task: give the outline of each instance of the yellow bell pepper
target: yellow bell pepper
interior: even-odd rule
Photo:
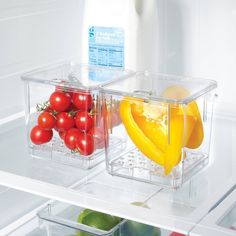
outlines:
[[[186,143],[186,147],[193,149],[195,149],[199,147],[202,143],[204,138],[204,132],[202,119],[196,102],[194,101],[187,105],[192,108],[192,110],[196,119],[195,126],[190,137],[189,138],[188,142]]]
[[[166,147],[164,160],[165,160],[164,164],[165,174],[167,175],[172,171],[173,167],[177,165],[181,160],[182,152],[182,147],[184,147],[186,142],[187,142],[192,133],[196,121],[195,117],[191,116],[186,116],[186,130],[184,127],[184,116],[182,115],[178,115],[177,111],[171,109],[170,114],[170,141]]]
[[[149,139],[164,153],[164,164],[165,174],[167,175],[171,172],[172,168],[180,162],[181,158],[181,153],[182,147],[184,147],[189,139],[192,133],[193,129],[195,125],[196,119],[194,116],[188,115],[186,117],[186,129],[184,129],[184,121],[183,110],[182,106],[176,106],[170,109],[170,143],[168,143],[168,129],[167,124],[163,126],[163,122],[150,120],[143,116],[142,115],[138,116],[133,115],[134,120],[145,135]],[[191,114],[190,108],[186,106],[187,114]]]
[[[194,116],[196,120],[194,128],[191,135],[187,141],[185,145],[185,146],[189,148],[194,149],[198,148],[202,143],[204,138],[204,132],[202,119],[199,111],[197,103],[195,101],[191,101],[186,107],[186,116],[190,115]],[[171,86],[166,89],[163,93],[163,97],[169,98],[182,99],[188,96],[189,96],[189,94],[188,90],[181,86],[174,85],[176,86]],[[182,115],[184,114],[182,109],[180,110]]]
[[[133,98],[125,97],[120,103],[120,116],[122,120],[128,134],[131,139],[141,152],[144,154],[153,161],[159,164],[160,165],[164,165],[164,156],[162,151],[147,137],[139,127],[135,121],[132,114],[131,105],[135,103],[135,99]]]
[[[120,116],[129,136],[133,142],[141,152],[153,161],[164,167],[165,173],[167,175],[172,171],[173,167],[177,165],[180,161],[183,147],[196,148],[200,146],[204,136],[201,116],[196,101],[192,102],[186,106],[180,105],[170,105],[169,113],[170,117],[169,127],[170,133],[168,138],[168,129],[167,114],[168,116],[167,106],[163,104],[154,104],[144,103],[143,99],[128,97],[124,97],[120,104]],[[166,90],[163,94],[169,98],[173,96],[182,97],[187,96],[187,90],[177,85]],[[174,96],[172,93],[174,90]]]

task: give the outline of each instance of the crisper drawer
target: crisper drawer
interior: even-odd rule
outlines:
[[[23,231],[27,236],[57,236],[61,235],[66,236],[124,236],[142,236],[146,235],[151,236],[168,236],[174,234],[172,232],[155,227],[124,219],[118,217],[103,213],[60,202],[54,202],[48,204],[45,208],[41,209],[37,214],[38,218],[38,225],[34,227],[29,230],[23,230],[23,228],[27,229],[27,224],[30,225],[30,222],[28,222],[17,230],[11,235],[22,235]],[[36,221],[33,218],[32,221]]]
[[[49,204],[43,209],[38,212],[38,217],[43,223],[47,227],[48,233],[47,235],[69,235],[88,236],[92,236],[103,235],[110,236],[115,235],[120,236],[121,225],[125,222],[121,218],[95,211],[64,203],[54,202],[56,203]],[[34,233],[29,235],[35,235]]]
[[[208,235],[221,236],[236,235],[236,184],[228,191],[228,195],[222,202],[216,203],[215,207],[194,229],[191,234],[192,235],[196,236],[197,235]]]

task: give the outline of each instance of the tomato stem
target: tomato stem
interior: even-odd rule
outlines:
[[[37,104],[36,106],[36,110],[39,112],[47,111],[48,112],[55,117],[57,117],[55,116],[59,113],[56,111],[51,109],[50,107],[50,103],[49,101],[45,101],[47,102],[43,102],[42,104]]]
[[[78,154],[79,152],[80,151],[76,148],[73,150],[71,150],[71,153],[74,154]]]
[[[78,111],[74,111],[72,110],[68,112],[69,115],[73,117],[75,116]]]
[[[47,101],[41,104],[37,104],[36,107],[36,108],[38,112],[45,111],[48,107],[49,109],[50,104],[49,101]]]

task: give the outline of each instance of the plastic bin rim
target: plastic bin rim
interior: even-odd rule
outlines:
[[[46,211],[48,208],[48,206],[37,212],[37,216],[42,220],[53,223],[61,225],[65,227],[69,227],[74,229],[76,230],[80,230],[88,233],[93,234],[104,236],[108,236],[118,230],[120,226],[127,222],[127,220],[125,219],[121,219],[121,221],[119,223],[109,230],[103,230],[96,228],[76,222],[71,222],[68,220],[53,216],[50,217],[49,215],[45,213],[45,209]]]
[[[204,95],[217,88],[217,83],[215,80],[199,78],[187,76],[178,76],[170,74],[157,73],[157,74],[150,73],[147,71],[139,71],[135,73],[128,76],[121,77],[119,81],[117,80],[110,81],[107,83],[103,85],[101,85],[101,92],[104,94],[109,94],[139,98],[143,98],[145,103],[146,100],[147,102],[151,100],[152,101],[160,102],[169,104],[173,104],[186,105]],[[181,99],[176,99],[166,98],[162,96],[151,96],[153,95],[147,93],[145,94],[136,93],[130,92],[124,92],[120,90],[111,89],[107,86],[110,86],[122,80],[126,80],[128,78],[133,76],[157,76],[168,77],[169,80],[174,80],[178,79],[180,81],[184,81],[192,83],[193,82],[204,82],[204,83],[208,82],[208,86],[198,92],[196,92],[189,96],[185,98]],[[158,79],[161,80],[166,80],[164,79]]]
[[[56,86],[62,85],[63,81],[59,79],[53,78],[47,80],[43,80],[39,75],[37,78],[37,74],[40,73],[49,71],[58,67],[67,65],[83,67],[89,69],[101,71],[115,71],[113,72],[123,71],[125,75],[121,75],[114,78],[112,80],[104,81],[100,83],[93,85],[89,85],[87,86],[80,83],[72,82],[67,81],[66,87],[69,87],[73,89],[81,89],[86,90],[99,89],[103,86],[110,83],[124,78],[129,77],[135,74],[135,72],[129,69],[119,67],[99,66],[95,65],[91,65],[84,63],[80,63],[68,61],[64,61],[59,63],[46,65],[47,66],[42,66],[32,70],[26,72],[21,74],[21,80],[25,81],[26,82],[41,83]]]

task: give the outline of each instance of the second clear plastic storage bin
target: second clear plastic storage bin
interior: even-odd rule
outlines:
[[[121,236],[121,227],[124,222],[121,218],[99,212],[60,202],[57,202],[50,204],[42,210],[38,212],[38,217],[42,222],[41,227],[47,228],[48,235],[55,235],[94,236]]]
[[[50,204],[49,204],[43,209],[38,212],[39,222],[39,228],[26,235],[33,236],[47,236],[51,235],[76,236],[147,236],[165,236],[170,234],[167,231],[148,225],[124,219],[111,215],[89,209],[85,209],[77,206],[64,203],[60,202],[55,202]]]
[[[104,154],[105,138],[103,124],[102,120],[104,119],[101,106],[102,106],[99,94],[100,85],[127,75],[132,72],[126,70],[106,67],[100,67],[69,63],[60,64],[37,70],[25,74],[21,77],[25,83],[26,107],[26,120],[28,132],[27,134],[29,147],[30,152],[32,156],[55,161],[71,165],[85,169],[89,169],[95,166],[105,159]],[[111,140],[111,146],[116,145],[116,140]]]
[[[170,76],[171,75],[150,75],[144,72],[140,72],[127,78],[123,78],[104,86],[102,91],[104,104],[108,104],[111,111],[116,110],[119,106],[119,113],[110,112],[111,115],[108,120],[106,128],[109,138],[106,147],[106,163],[107,169],[110,174],[170,187],[177,188],[184,182],[208,164],[212,121],[213,105],[214,95],[212,91],[217,87],[216,81],[199,79]],[[112,143],[113,138],[121,142],[113,148]],[[114,123],[119,125],[114,127]]]

